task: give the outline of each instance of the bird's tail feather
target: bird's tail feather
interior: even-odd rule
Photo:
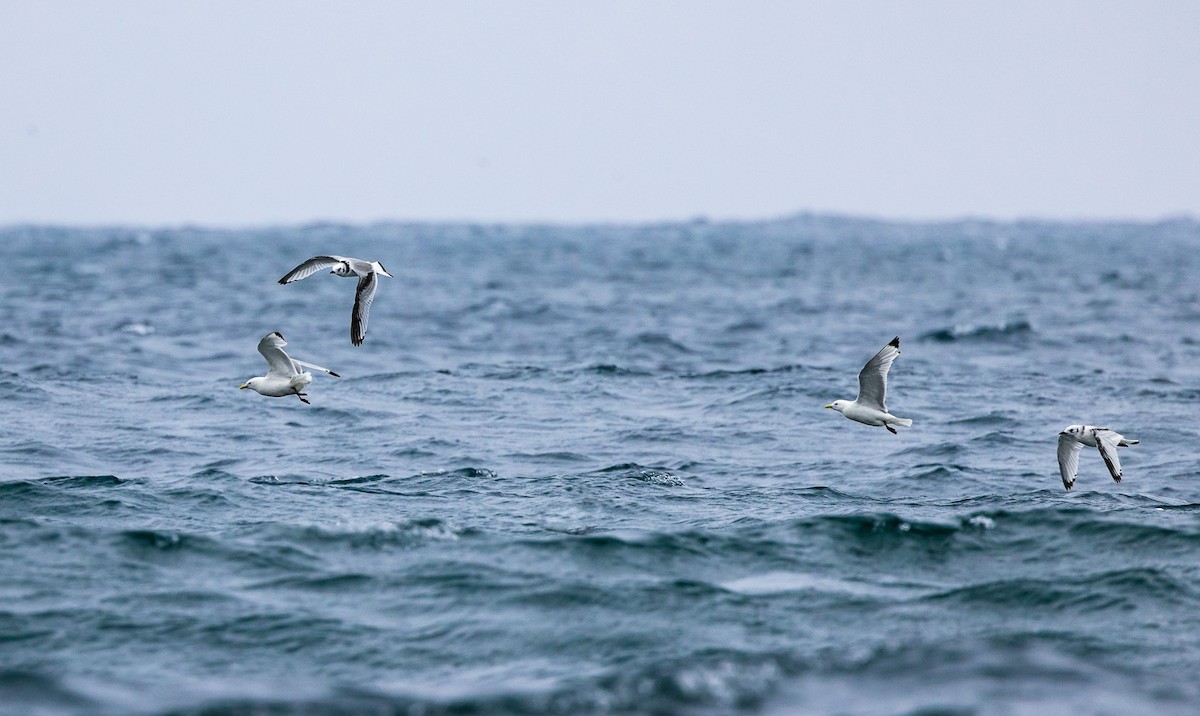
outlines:
[[[910,427],[913,423],[912,419],[896,418],[894,422],[898,425],[905,427]]]
[[[1126,447],[1139,444],[1140,440],[1136,439],[1132,439],[1124,438],[1118,444],[1119,447]]]

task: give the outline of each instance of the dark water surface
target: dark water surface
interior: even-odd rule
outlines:
[[[574,228],[409,225],[323,226],[250,231],[2,229],[0,238],[0,712],[7,714],[377,713],[1192,714],[1200,707],[1200,229],[1190,220],[1147,225],[961,223],[923,226],[802,217],[773,223]],[[363,347],[348,343],[353,282],[323,274],[287,287],[274,281],[304,257],[329,252],[380,260],[398,278],[382,280]],[[855,395],[857,369],[894,334],[904,341],[892,374],[889,408],[916,423],[896,436],[848,421],[822,405]],[[266,367],[254,346],[268,331],[283,331],[292,354],[343,374],[315,377],[308,406],[236,389]],[[1078,421],[1110,426],[1143,442],[1122,452],[1127,479],[1114,485],[1095,451],[1084,449],[1076,490],[1064,492],[1054,459],[1057,431]]]

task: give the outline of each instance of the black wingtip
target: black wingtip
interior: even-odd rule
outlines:
[[[281,285],[286,285],[287,281],[283,278],[280,278],[277,283]]]
[[[888,345],[892,346],[893,347],[899,348],[900,342],[899,336],[895,336],[892,340]]]

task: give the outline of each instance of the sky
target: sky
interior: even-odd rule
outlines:
[[[627,222],[772,218],[806,211],[893,219],[1158,219],[1200,212],[1200,4],[1189,1],[769,2],[639,1],[208,2],[0,0],[0,223],[246,226],[317,221]]]

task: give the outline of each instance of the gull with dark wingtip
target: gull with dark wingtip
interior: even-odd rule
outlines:
[[[303,389],[313,381],[311,373],[301,369],[308,368],[324,372],[335,377],[340,377],[338,373],[319,366],[292,358],[282,348],[288,344],[282,334],[276,331],[268,334],[261,339],[258,345],[258,350],[268,362],[268,371],[266,376],[250,378],[240,389],[251,389],[262,395],[270,397],[283,397],[295,395],[305,404],[309,404]]]
[[[900,418],[890,414],[885,403],[888,373],[892,364],[899,355],[899,337],[897,336],[868,361],[859,374],[859,394],[855,401],[837,400],[823,407],[836,410],[849,419],[872,426],[882,426],[894,434],[898,433],[891,425],[907,427],[912,425],[912,419]]]
[[[1107,428],[1084,425],[1069,425],[1060,433],[1057,453],[1061,476],[1065,488],[1071,491],[1077,476],[1079,454],[1083,445],[1097,448],[1115,482],[1121,483],[1123,472],[1117,452],[1117,448],[1139,444],[1140,440],[1127,438],[1120,434]]]
[[[371,262],[355,258],[330,255],[312,257],[291,270],[277,282],[281,284],[286,284],[304,279],[321,270],[331,268],[330,273],[344,277],[358,277],[358,281],[352,314],[350,332],[352,345],[361,345],[365,338],[369,309],[378,286],[377,275],[394,278],[378,261]]]

